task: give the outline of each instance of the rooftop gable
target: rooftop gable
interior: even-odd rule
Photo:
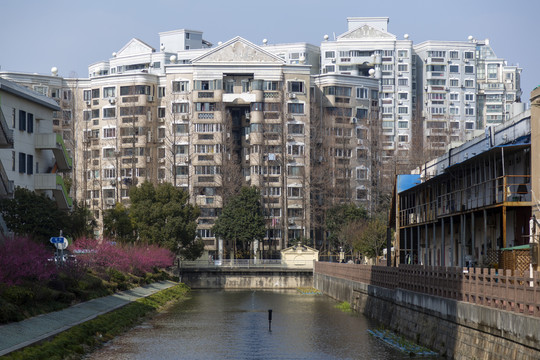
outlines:
[[[240,37],[236,37],[219,46],[192,60],[192,64],[203,63],[250,63],[285,64],[285,60]]]
[[[140,40],[133,37],[124,47],[117,52],[117,57],[136,55],[146,54],[150,54],[156,51],[154,48]]]
[[[338,36],[337,40],[360,40],[381,39],[396,40],[396,36],[392,34],[375,28],[366,24],[361,26],[354,29],[348,31]]]

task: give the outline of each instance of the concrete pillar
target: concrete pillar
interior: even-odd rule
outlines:
[[[450,219],[450,245],[449,262],[449,266],[455,266],[454,261],[454,244],[455,240],[454,235],[453,216],[451,216]]]

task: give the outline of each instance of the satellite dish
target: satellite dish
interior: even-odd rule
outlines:
[[[57,67],[52,67],[51,70],[51,72],[53,76],[57,76],[58,71]]]
[[[327,41],[328,41],[329,37],[329,35],[325,34],[324,36],[324,40]]]
[[[175,55],[171,55],[170,58],[169,57],[171,63],[176,63],[177,57]]]
[[[268,39],[264,38],[266,39],[262,39],[264,40],[262,41],[264,45],[267,45]]]
[[[404,39],[407,39],[405,40],[409,39],[409,34],[404,34]]]

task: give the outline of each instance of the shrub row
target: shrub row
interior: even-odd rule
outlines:
[[[183,284],[179,284],[175,286],[161,291],[148,297],[140,299],[112,312],[100,316],[82,324],[75,326],[56,336],[50,341],[27,347],[18,351],[6,355],[5,359],[15,360],[22,359],[48,359],[52,360],[81,357],[83,354],[91,351],[140,322],[143,317],[149,315],[169,302],[184,299],[190,288]]]

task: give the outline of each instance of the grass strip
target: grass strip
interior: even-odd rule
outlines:
[[[184,284],[179,284],[144,298],[139,299],[119,309],[97,317],[87,322],[75,326],[55,336],[52,340],[33,345],[6,355],[1,359],[45,359],[54,360],[79,358],[86,353],[97,348],[103,343],[126,331],[142,321],[144,317],[153,313],[168,303],[186,298],[189,288]]]

